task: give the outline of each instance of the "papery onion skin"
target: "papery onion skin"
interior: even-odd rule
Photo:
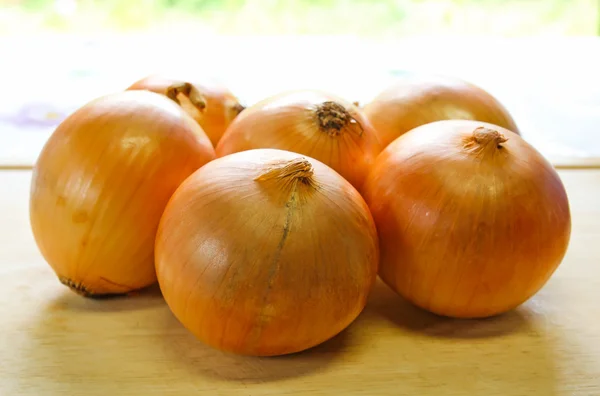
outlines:
[[[167,96],[176,101],[190,116],[196,120],[210,139],[213,146],[217,144],[229,125],[244,109],[239,100],[230,90],[223,85],[207,79],[201,81],[181,79],[156,74],[145,77],[131,85],[127,90],[147,90]],[[194,104],[194,94],[197,100]]]
[[[45,145],[34,167],[30,195],[30,221],[35,240],[43,256],[59,277],[60,281],[82,295],[93,297],[125,293],[148,286],[156,282],[153,253],[156,232],[163,210],[172,194],[183,180],[197,169],[216,157],[208,138],[197,124],[175,103],[155,93],[136,91],[108,95],[94,100],[77,110],[60,124]]]
[[[246,355],[269,356],[293,353],[315,346],[336,335],[350,324],[361,312],[376,278],[379,255],[375,225],[364,200],[350,184],[327,166],[311,158],[280,150],[261,149],[242,152],[219,158],[196,172],[181,185],[167,206],[159,228],[156,247],[156,265],[159,284],[167,304],[182,324],[205,343],[221,350]]]
[[[382,148],[371,125],[357,106],[337,96],[324,92],[307,90],[282,93],[266,99],[248,108],[233,121],[216,148],[217,156],[221,156],[250,149],[271,148],[290,151],[309,156],[318,160],[329,166],[339,173],[359,190],[372,164]]]
[[[475,318],[491,316],[511,310],[532,297],[547,281],[562,261],[569,243],[571,228],[571,219],[568,198],[560,178],[549,162],[518,135],[494,125],[472,121],[441,121],[422,126],[400,137],[385,149],[376,162],[365,186],[365,196],[377,225],[381,251],[380,276],[391,288],[416,305],[440,315],[462,318]]]
[[[364,113],[373,126],[381,142],[384,147],[403,134],[419,126],[436,121],[456,119],[474,120],[490,123],[510,130],[515,133],[521,134],[509,111],[492,95],[480,87],[463,80],[447,76],[420,74],[412,74],[401,79],[380,93],[364,107]]]

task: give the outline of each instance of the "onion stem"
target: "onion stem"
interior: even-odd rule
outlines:
[[[313,176],[313,168],[310,162],[303,158],[300,157],[287,161],[280,162],[270,165],[267,171],[255,178],[256,181],[282,180],[297,182],[310,186],[316,186]]]
[[[195,107],[202,113],[206,107],[206,101],[202,94],[198,90],[195,86],[190,83],[186,82],[178,82],[173,84],[168,87],[166,92],[166,96],[177,103],[177,104],[181,104],[177,96],[180,94],[184,95],[192,104]]]
[[[234,100],[228,100],[227,103],[229,109],[230,109],[232,117],[230,118],[232,119],[234,118],[242,112],[246,107]]]
[[[362,137],[363,129],[361,124],[341,105],[332,101],[326,101],[317,107],[316,114],[319,126],[322,130],[330,136],[333,137],[341,135],[344,129],[351,125],[353,127],[349,129]]]
[[[483,155],[492,154],[503,148],[502,143],[505,143],[508,139],[501,133],[493,129],[482,127],[478,127],[473,132],[465,141],[464,147],[471,152],[478,155]]]

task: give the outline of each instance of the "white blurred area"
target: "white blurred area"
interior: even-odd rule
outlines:
[[[268,96],[285,90],[308,88],[327,90],[363,104],[404,72],[430,72],[457,76],[482,86],[498,98],[512,113],[526,138],[548,157],[600,157],[600,39],[594,36],[542,35],[510,37],[506,35],[418,34],[395,37],[343,34],[225,34],[199,26],[172,30],[165,28],[125,32],[109,31],[78,33],[54,31],[11,33],[0,37],[0,164],[31,164],[56,124],[73,110],[95,97],[124,89],[138,79],[153,73],[190,76],[208,76],[222,81],[248,105]],[[79,12],[77,0],[55,0],[53,6],[56,13],[68,19]]]
[[[77,0],[55,0],[54,7],[55,12],[59,15],[63,17],[73,17],[76,12],[78,7]]]

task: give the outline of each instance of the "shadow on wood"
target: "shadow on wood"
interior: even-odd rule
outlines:
[[[527,317],[524,313],[522,308],[494,317],[483,319],[456,319],[435,315],[417,307],[400,297],[379,279],[372,293],[364,315],[376,316],[384,319],[403,329],[429,336],[455,338],[483,338],[496,337],[525,330],[528,326]]]
[[[64,291],[48,305],[47,309],[51,310],[68,311],[105,312],[112,312],[147,309],[159,305],[166,305],[161,293],[159,286],[156,284],[147,288],[123,295],[95,298],[90,298],[82,296],[64,287]]]
[[[351,335],[347,329],[328,341],[305,351],[282,356],[268,357],[254,357],[237,355],[220,351],[204,344],[185,329],[170,312],[166,313],[162,324],[164,333],[161,339],[164,343],[164,348],[169,358],[188,371],[195,375],[208,376],[218,379],[240,381],[244,383],[256,383],[280,380],[286,378],[303,376],[315,372],[326,371],[327,366],[334,361],[344,359],[344,355],[350,352],[351,346]]]

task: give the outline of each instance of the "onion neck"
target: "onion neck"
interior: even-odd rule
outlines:
[[[235,104],[231,107],[232,111],[235,115],[236,116],[240,114],[246,107],[239,103],[240,102],[235,102]]]
[[[469,151],[478,155],[489,156],[493,155],[503,149],[503,145],[508,139],[501,133],[496,130],[485,127],[479,127],[474,130],[472,134],[465,139],[464,146]]]
[[[299,184],[311,187],[316,187],[316,183],[314,179],[314,173],[312,165],[309,161],[301,157],[279,162],[270,165],[265,171],[255,178],[256,181],[261,182],[267,182],[272,181],[283,184],[282,185],[295,187]]]
[[[236,100],[232,99],[228,99],[226,102],[226,112],[227,112],[226,116],[228,121],[231,121],[237,117],[246,107],[241,104]]]
[[[361,136],[363,132],[363,129],[359,122],[341,105],[332,101],[326,101],[318,106],[315,112],[319,129],[330,136],[335,137],[340,135],[347,130]]]
[[[180,105],[181,104],[178,98],[180,94],[187,98],[193,106],[201,112],[203,112],[206,107],[206,101],[204,97],[196,87],[190,83],[186,82],[177,82],[172,84],[168,87],[166,92],[166,96]]]

